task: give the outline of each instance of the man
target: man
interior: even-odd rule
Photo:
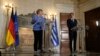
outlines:
[[[34,51],[35,53],[44,51],[42,49],[42,43],[43,33],[45,20],[43,16],[43,10],[42,9],[38,9],[36,12],[36,13],[37,14],[32,17],[33,25],[34,38]]]
[[[67,21],[68,31],[69,29],[69,44],[71,53],[76,51],[76,46],[77,34],[77,21],[78,20],[74,19],[74,14],[72,13],[71,12],[70,17]],[[73,45],[71,44],[74,43]],[[73,46],[73,47],[72,48],[72,46]]]

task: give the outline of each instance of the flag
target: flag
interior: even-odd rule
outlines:
[[[57,27],[56,19],[55,19],[52,25],[51,34],[51,41],[52,43],[55,47],[59,45],[59,40]]]
[[[15,11],[14,20],[15,32],[15,46],[18,46],[19,44],[19,34],[18,29],[19,25],[18,27],[18,22],[17,11]]]
[[[15,30],[14,25],[14,17],[13,8],[12,10],[10,20],[8,25],[6,38],[6,42],[7,46],[12,46],[10,45],[14,44],[15,40],[15,32],[14,28]]]

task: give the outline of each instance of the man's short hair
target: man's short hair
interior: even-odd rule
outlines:
[[[70,15],[74,15],[74,13],[70,13]]]

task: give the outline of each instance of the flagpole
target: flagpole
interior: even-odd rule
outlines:
[[[7,15],[6,13],[6,20],[5,33],[5,37],[6,37],[7,33],[8,26],[9,18],[9,14],[10,8],[12,8],[9,4],[7,5],[5,5]],[[8,53],[9,48],[7,48],[6,42],[6,38],[5,39],[4,48],[5,48],[5,52]]]
[[[14,52],[13,51],[13,56],[16,56],[16,47],[14,42],[13,50]],[[16,12],[16,7],[14,8],[15,10]],[[14,15],[15,17],[15,14]],[[15,36],[15,38],[16,38],[16,37]]]
[[[56,20],[56,15],[53,15],[53,20]],[[55,49],[56,51],[56,47],[53,48],[54,52],[55,53],[56,53]]]
[[[56,20],[56,16],[54,15],[52,15],[52,23],[53,25],[55,18]],[[51,52],[54,53],[55,53],[55,49],[54,44]],[[51,28],[51,32],[52,34],[52,30]],[[52,27],[53,27],[53,26],[52,25]]]
[[[16,56],[16,46],[14,42],[13,47],[13,52],[12,56]],[[14,7],[14,13],[15,11],[14,15],[15,17],[15,14],[17,9],[18,8]],[[16,38],[16,37],[15,36],[15,38]],[[15,41],[16,41],[16,40],[15,39]]]

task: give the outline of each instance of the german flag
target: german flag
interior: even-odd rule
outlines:
[[[10,46],[14,44],[15,42],[15,34],[14,21],[14,16],[13,7],[12,10],[10,19],[7,30],[6,41],[7,46]]]

